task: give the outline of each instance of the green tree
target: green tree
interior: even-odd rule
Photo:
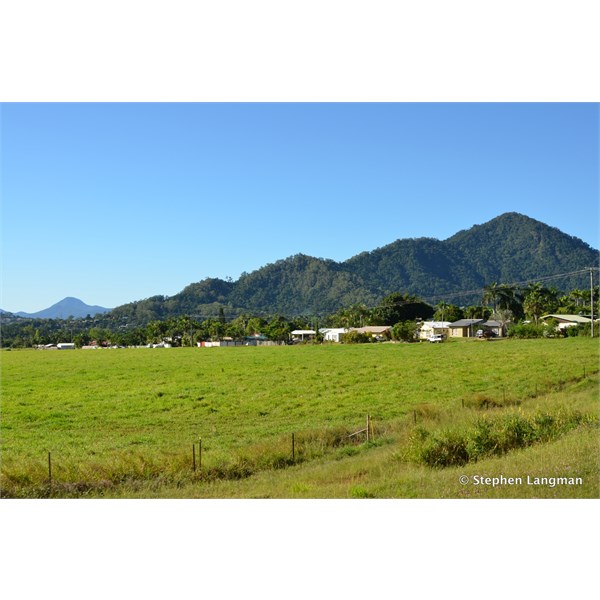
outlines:
[[[254,317],[249,319],[246,327],[246,331],[247,335],[254,335],[263,333],[263,330],[266,326],[266,321],[262,318],[258,317]]]
[[[270,320],[268,324],[264,329],[264,333],[272,340],[277,341],[284,341],[288,339],[292,329],[291,325],[284,317],[277,315]]]
[[[246,333],[246,323],[249,318],[245,315],[240,315],[234,319],[226,325],[225,334],[235,340],[241,340],[245,337]]]
[[[168,328],[168,324],[165,322],[156,320],[149,323],[146,328],[147,340],[150,343],[158,343],[162,342],[164,337],[166,337]]]
[[[471,319],[487,319],[491,315],[491,311],[488,307],[472,305],[467,307],[463,310],[464,318]]]
[[[492,305],[493,313],[498,309],[513,310],[518,303],[517,290],[515,286],[506,284],[499,284],[495,282],[484,287],[484,291],[482,299],[482,304],[487,305]]]
[[[208,335],[212,340],[216,341],[220,340],[224,337],[225,329],[225,324],[220,321],[216,319],[208,319],[203,322],[203,327],[206,331]]]
[[[73,338],[73,343],[74,341],[76,348],[80,348],[85,345],[88,345],[90,341],[90,337],[89,332],[80,332],[76,334]]]
[[[434,313],[434,309],[416,296],[405,293],[395,292],[385,297],[378,306],[373,310],[372,324],[377,325],[392,325],[401,321],[414,320],[418,318],[425,319],[431,318]]]
[[[410,342],[415,341],[419,327],[415,321],[403,321],[395,324],[392,328],[392,337],[396,340]]]
[[[531,284],[526,288],[524,295],[523,308],[526,315],[534,319],[536,325],[540,317],[545,314],[552,313],[558,307],[558,294],[557,290],[546,288],[539,283]]]
[[[333,327],[347,328],[356,327],[360,327],[371,323],[371,311],[365,304],[354,304],[349,307],[338,310],[331,318],[331,323]]]
[[[435,307],[436,311],[433,316],[434,320],[452,322],[459,320],[463,318],[463,310],[458,306],[453,304],[449,304],[445,302],[441,302]]]

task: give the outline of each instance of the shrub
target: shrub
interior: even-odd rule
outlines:
[[[586,323],[586,324],[574,326],[567,327],[562,330],[564,334],[569,337],[575,337],[579,336],[586,337],[591,337],[591,323]],[[594,337],[598,337],[600,333],[600,325],[596,325],[594,329]]]
[[[348,344],[370,343],[374,339],[368,334],[356,331],[350,331],[343,335],[343,343]]]
[[[497,433],[489,420],[485,419],[481,419],[475,423],[475,429],[471,436],[470,455],[471,459],[487,455],[494,455],[499,453],[500,444]]]
[[[504,417],[499,423],[499,449],[500,453],[504,453],[510,450],[525,447],[536,441],[536,433],[534,425],[528,420],[522,416],[517,414],[513,414]]]
[[[460,466],[468,463],[470,459],[468,447],[468,439],[463,433],[452,431],[443,432],[439,437],[434,437],[423,449],[421,453],[421,458],[427,466],[440,468],[452,466]]]
[[[553,415],[543,412],[528,418],[518,412],[496,418],[485,418],[477,420],[473,428],[465,432],[447,431],[427,436],[421,432],[413,437],[413,442],[422,447],[416,453],[419,460],[429,466],[440,468],[462,465],[485,457],[502,455],[512,450],[527,447],[538,442],[546,442],[566,433],[581,423],[594,421],[591,417],[585,417],[578,413],[560,413]]]
[[[412,321],[403,321],[395,324],[392,329],[392,336],[395,340],[408,341],[406,342],[415,341],[418,328],[416,322]]]
[[[516,324],[509,328],[506,336],[520,339],[531,338],[537,338],[544,337],[544,333],[546,329],[543,325],[537,325],[533,323],[522,323],[520,324]]]

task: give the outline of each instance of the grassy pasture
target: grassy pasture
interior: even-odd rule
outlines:
[[[433,432],[470,426],[483,411],[501,413],[570,410],[576,405],[585,419],[557,439],[462,467],[461,473],[484,467],[492,471],[521,457],[522,465],[553,461],[552,449],[570,442],[583,470],[596,468],[581,444],[589,450],[597,438],[597,402],[598,342],[583,337],[554,340],[455,341],[444,344],[381,344],[377,345],[99,350],[95,351],[15,351],[2,353],[1,451],[1,495],[19,497],[71,496],[178,497],[462,497],[469,491],[456,484],[456,468],[438,470],[416,463],[412,453],[415,422]],[[346,435],[365,426],[365,414],[372,414],[377,438],[368,446]],[[203,471],[191,472],[191,445],[202,437]],[[53,490],[47,487],[47,451],[53,458]],[[296,433],[296,465],[291,464],[290,433]],[[591,491],[571,490],[571,494],[597,495],[597,481]]]

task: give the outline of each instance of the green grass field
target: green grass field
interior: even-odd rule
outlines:
[[[555,340],[458,341],[439,344],[324,345],[320,346],[98,350],[94,351],[2,351],[1,452],[1,491],[3,497],[281,497],[337,498],[382,497],[598,497],[598,342],[584,337]],[[583,485],[537,486],[462,486],[457,478],[461,475],[582,477]],[[202,466],[192,471],[192,444],[202,438]],[[365,427],[367,413],[372,417],[374,440],[366,444],[363,434],[347,436]],[[52,486],[48,481],[48,451],[52,459]],[[291,452],[291,433],[295,436],[294,461]]]

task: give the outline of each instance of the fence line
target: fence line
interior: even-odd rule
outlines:
[[[365,433],[365,441],[368,443],[374,440],[374,430],[373,421],[371,415],[367,413],[366,418],[366,426],[345,436],[346,439],[350,439]],[[198,437],[198,451],[196,454],[196,441],[192,445],[192,469],[194,473],[202,469],[202,438]],[[575,382],[581,380],[581,377],[577,376],[566,380],[561,380],[553,382],[546,382],[541,392],[543,394],[553,389],[563,390],[565,385],[570,382]],[[47,484],[50,492],[57,489],[53,475],[52,453],[48,450],[47,455],[47,465],[48,475]],[[292,431],[291,436],[291,463],[296,464],[297,443],[296,433]],[[506,404],[507,394],[506,386],[502,386],[499,391],[496,387],[494,391],[498,394],[501,393],[503,402]],[[589,370],[583,365],[583,379],[598,373],[598,369],[594,370]],[[417,409],[412,409],[412,421],[415,426],[417,423]],[[538,397],[539,385],[536,381],[534,388],[535,392],[533,397]],[[461,408],[473,408],[465,404],[465,398],[463,397],[461,401]],[[498,407],[506,407],[503,405],[495,405]],[[533,396],[524,395],[525,398]],[[486,403],[485,408],[489,407]]]

